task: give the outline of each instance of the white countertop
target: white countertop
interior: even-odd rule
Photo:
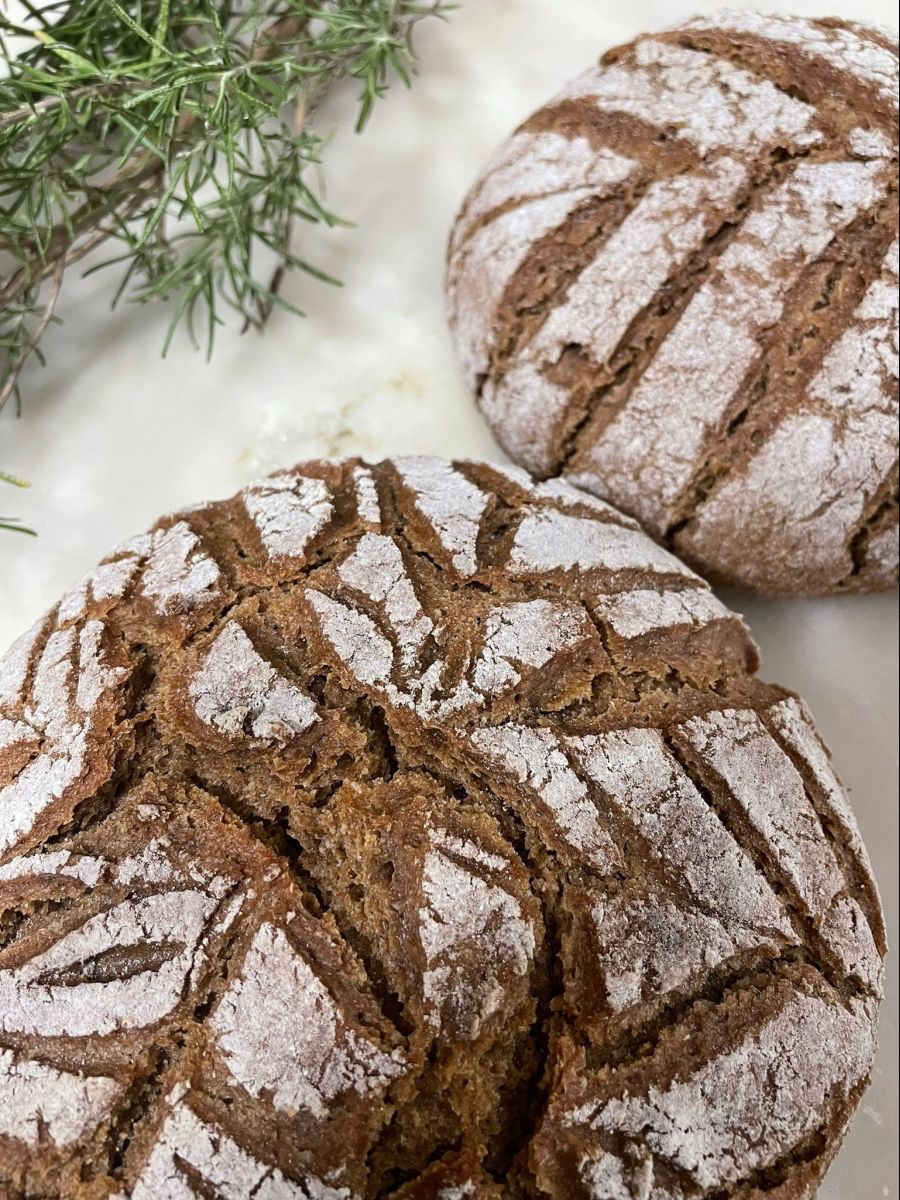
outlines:
[[[31,492],[0,488],[0,512],[18,515],[41,532],[37,540],[0,533],[0,646],[6,645],[116,542],[150,525],[162,512],[203,499],[226,496],[254,476],[308,457],[355,452],[372,459],[399,452],[501,456],[459,381],[446,333],[441,290],[444,244],[455,210],[488,152],[529,112],[611,45],[716,5],[640,0],[624,5],[605,0],[468,0],[445,27],[434,23],[420,29],[421,76],[411,93],[393,89],[362,138],[340,133],[326,151],[329,202],[358,228],[308,233],[311,257],[347,285],[338,291],[297,276],[289,280],[286,295],[312,314],[305,322],[277,313],[264,336],[222,334],[211,365],[179,338],[165,361],[158,356],[168,316],[164,308],[127,307],[109,314],[110,276],[69,281],[59,313],[66,323],[46,340],[50,366],[28,373],[25,415],[17,421],[11,407],[0,419],[0,467],[31,479]],[[897,946],[897,595],[838,600],[777,602],[725,597],[744,612],[763,651],[763,674],[805,694],[848,786],[878,874],[893,944]],[[880,1200],[897,1195],[897,973],[892,959],[874,1080],[821,1194],[822,1200]],[[859,20],[897,22],[888,0],[835,0],[833,10]],[[800,0],[761,8],[821,15],[820,6]],[[347,96],[321,114],[324,122],[349,103]]]

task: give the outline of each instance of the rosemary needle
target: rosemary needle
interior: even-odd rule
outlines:
[[[21,370],[33,355],[39,358],[70,270],[101,244],[110,251],[99,267],[117,269],[110,293],[111,302],[167,300],[173,314],[164,346],[181,323],[209,353],[226,309],[236,310],[246,326],[261,327],[276,305],[296,311],[280,294],[281,281],[292,268],[331,282],[307,248],[309,225],[342,223],[325,204],[319,179],[325,138],[312,121],[320,99],[342,78],[359,88],[356,128],[361,130],[392,78],[409,85],[414,67],[411,33],[420,19],[447,11],[443,3],[419,4],[388,0],[254,0],[234,6],[224,0],[52,0],[40,8],[24,0],[26,16],[19,24],[0,12],[0,211],[0,290],[0,408],[19,393]],[[13,57],[5,43],[27,37],[29,48]]]

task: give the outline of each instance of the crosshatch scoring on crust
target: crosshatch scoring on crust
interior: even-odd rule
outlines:
[[[691,1199],[777,1186],[783,1197],[806,1196],[833,1156],[870,1072],[885,941],[877,893],[847,798],[801,701],[755,678],[756,652],[745,628],[696,575],[612,507],[561,480],[539,483],[508,466],[407,457],[368,467],[356,460],[312,462],[251,485],[232,499],[173,515],[111,554],[0,660],[0,1190],[9,1198],[303,1200]]]

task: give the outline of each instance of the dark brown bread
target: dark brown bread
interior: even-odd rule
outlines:
[[[847,22],[728,11],[620,46],[531,117],[495,154],[463,206],[451,238],[447,280],[450,319],[467,380],[499,441],[514,460],[544,478],[561,474],[621,507],[710,579],[773,593],[836,593],[892,587],[898,568],[897,43],[885,34]]]
[[[755,679],[756,653],[745,629],[699,578],[608,505],[559,481],[537,485],[518,469],[411,457],[367,467],[357,461],[312,463],[253,485],[232,499],[167,518],[111,555],[0,661],[0,1194],[6,1200],[526,1200],[676,1200],[810,1196],[837,1147],[871,1070],[884,945],[878,897],[847,801],[800,700]]]

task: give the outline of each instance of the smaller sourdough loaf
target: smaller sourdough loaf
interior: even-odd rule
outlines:
[[[898,51],[895,37],[849,22],[727,11],[617,48],[528,119],[492,158],[464,204],[450,240],[447,283],[450,319],[467,380],[502,446],[516,462],[542,477],[563,475],[628,512],[710,579],[772,593],[825,594],[893,587],[898,569],[898,283],[897,152]]]
[[[519,469],[409,457],[369,467],[356,460],[310,463],[252,485],[232,499],[171,516],[111,554],[0,660],[0,1195],[5,1200],[778,1200],[810,1198],[839,1145],[871,1070],[885,945],[878,896],[847,800],[801,701],[755,678],[756,653],[744,626],[694,574],[611,507],[561,481],[536,484]]]

